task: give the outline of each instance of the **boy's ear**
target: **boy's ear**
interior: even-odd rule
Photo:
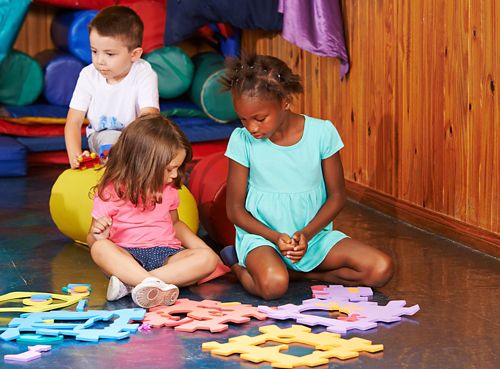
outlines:
[[[143,49],[140,47],[133,49],[131,53],[131,57],[132,61],[133,62],[137,61],[142,55],[143,53]]]

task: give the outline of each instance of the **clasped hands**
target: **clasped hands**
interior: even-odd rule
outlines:
[[[306,252],[308,247],[308,243],[304,234],[300,232],[295,232],[292,237],[284,233],[280,233],[277,241],[277,245],[283,256],[287,258],[293,263],[300,261]]]

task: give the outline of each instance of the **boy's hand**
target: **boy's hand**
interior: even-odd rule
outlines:
[[[293,249],[287,252],[285,256],[290,259],[293,263],[300,261],[306,252],[308,247],[308,244],[306,238],[304,234],[300,232],[295,232],[293,236],[292,237],[292,241]]]
[[[79,154],[75,154],[71,156],[70,161],[69,159],[70,163],[71,169],[76,169],[80,167],[81,158],[90,156],[90,152],[86,150],[82,152],[84,153]]]
[[[282,233],[278,235],[277,244],[277,245],[283,256],[286,256],[287,252],[294,249],[293,248],[292,240],[288,234]]]
[[[111,218],[107,216],[103,216],[103,217],[94,220],[94,221],[91,228],[91,232],[96,241],[97,240],[105,239],[109,238],[110,230],[112,224],[112,220]]]

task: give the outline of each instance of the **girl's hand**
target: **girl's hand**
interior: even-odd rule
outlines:
[[[103,217],[94,220],[94,221],[91,228],[91,232],[96,241],[97,240],[105,239],[109,238],[110,230],[112,224],[112,220],[111,218],[107,216],[103,216]]]
[[[306,238],[304,234],[300,232],[295,232],[293,236],[292,237],[292,241],[293,249],[287,252],[285,256],[290,259],[293,263],[300,261],[307,251],[308,245]]]
[[[280,233],[277,240],[277,245],[283,256],[286,256],[289,251],[293,250],[293,245],[292,240],[289,235],[284,233]]]

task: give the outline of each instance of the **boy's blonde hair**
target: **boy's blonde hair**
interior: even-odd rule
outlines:
[[[144,26],[143,22],[134,10],[124,6],[111,6],[103,9],[95,16],[88,26],[89,33],[94,30],[101,36],[117,38],[121,38],[130,51],[134,49],[142,46]]]
[[[129,201],[135,206],[141,204],[145,208],[162,202],[161,196],[164,188],[164,174],[167,167],[180,151],[185,151],[186,158],[178,170],[178,177],[174,180],[174,184],[177,188],[181,187],[186,164],[192,159],[192,150],[188,139],[175,123],[159,114],[150,114],[136,119],[124,129],[117,142],[111,148],[105,168],[105,172],[97,187],[97,193],[102,200],[107,200],[105,191],[107,187],[112,185],[119,199]]]

